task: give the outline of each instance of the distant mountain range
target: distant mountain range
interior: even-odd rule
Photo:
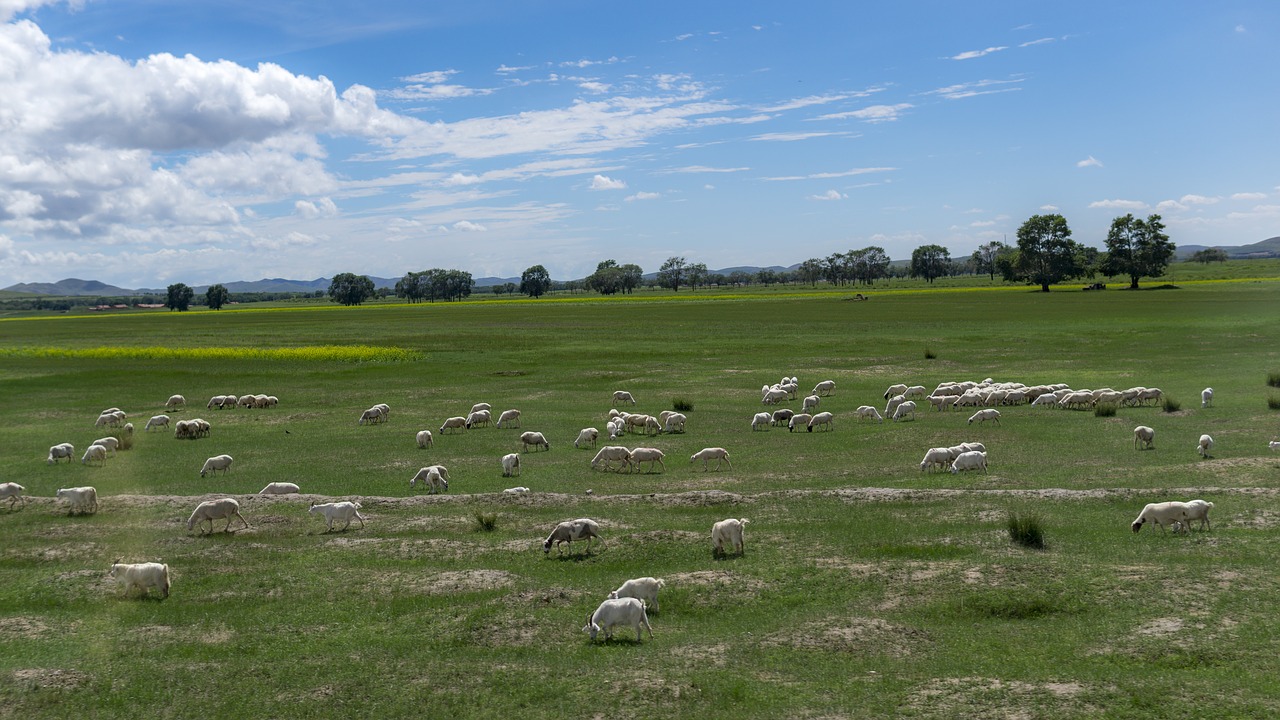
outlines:
[[[1253,244],[1241,246],[1227,246],[1217,245],[1213,246],[1193,245],[1179,246],[1176,251],[1178,259],[1185,259],[1202,250],[1214,248],[1226,251],[1230,259],[1247,259],[1280,257],[1280,235]]]

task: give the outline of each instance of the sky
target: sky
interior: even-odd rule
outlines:
[[[435,267],[510,278],[539,263],[557,280],[586,277],[606,258],[654,271],[672,255],[710,267],[789,265],[875,244],[899,260],[924,243],[943,245],[957,258],[992,240],[1014,243],[1017,228],[1034,214],[1061,213],[1081,243],[1101,247],[1113,218],[1160,214],[1177,245],[1242,245],[1280,235],[1280,73],[1280,4],[1269,0],[1200,2],[707,2],[556,0],[249,2],[242,0],[0,0],[0,286],[76,277],[130,288],[280,278],[308,280],[346,272],[392,278]]]

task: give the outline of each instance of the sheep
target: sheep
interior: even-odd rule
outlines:
[[[788,423],[789,432],[795,432],[797,427],[806,427],[812,418],[811,414],[799,413],[792,416]]]
[[[166,403],[166,411],[172,411],[186,406],[186,400],[184,396],[179,394],[171,395]]]
[[[907,400],[901,403],[895,409],[891,418],[892,421],[898,421],[903,419],[909,414],[914,421],[917,407],[915,401]]]
[[[1197,451],[1204,458],[1209,458],[1212,456],[1209,454],[1213,447],[1214,443],[1213,438],[1207,434],[1202,434],[1199,439]]]
[[[53,464],[57,463],[59,459],[65,457],[69,464],[72,460],[76,450],[71,443],[61,443],[50,447],[47,460],[47,464]]]
[[[208,437],[211,433],[211,425],[205,420],[201,418],[194,418],[188,422],[196,429],[194,433],[196,437]]]
[[[1200,530],[1211,529],[1211,525],[1209,519],[1209,510],[1214,507],[1214,503],[1205,501],[1200,499],[1196,499],[1185,502],[1189,510],[1185,521],[1197,520],[1201,520]]]
[[[1131,528],[1134,533],[1138,533],[1146,522],[1153,522],[1164,531],[1166,526],[1171,526],[1179,522],[1184,523],[1190,519],[1192,511],[1186,502],[1169,501],[1171,502],[1150,503],[1145,506],[1135,521],[1131,524]],[[1206,516],[1207,522],[1207,510],[1205,510]]]
[[[811,393],[813,395],[829,396],[834,392],[835,382],[831,380],[826,380],[816,384]]]
[[[0,500],[8,497],[9,503],[9,510],[12,511],[15,504],[19,503],[25,507],[27,501],[23,494],[26,490],[25,487],[15,482],[5,482],[0,484]]]
[[[505,455],[501,458],[501,462],[503,470],[503,477],[511,477],[520,473],[520,455],[517,453],[510,453]]]
[[[106,448],[100,445],[90,445],[86,450],[82,458],[82,464],[89,464],[93,462],[98,462],[104,467],[106,463]]]
[[[456,431],[458,429],[465,429],[468,427],[467,422],[467,418],[458,416],[454,416],[446,419],[442,424],[442,425],[438,432],[444,434],[445,430],[447,429]]]
[[[613,405],[616,405],[624,403],[629,403],[634,406],[636,402],[630,392],[621,390],[613,392]]]
[[[644,414],[627,414],[623,419],[625,427],[629,429],[635,427],[639,427],[643,433],[647,428],[651,416]]]
[[[941,447],[929,449],[920,464],[920,468],[922,472],[927,470],[931,466],[936,464],[939,468],[944,469],[950,464],[953,458],[949,448]]]
[[[319,504],[313,503],[309,509],[309,514],[322,513],[328,523],[325,533],[332,532],[335,520],[344,520],[345,523],[341,531],[347,530],[353,518],[360,520],[362,530],[364,526],[364,519],[358,511],[362,506],[359,502],[343,501]]]
[[[543,544],[544,554],[549,554],[554,543],[558,555],[561,551],[561,543],[568,543],[571,549],[573,541],[587,540],[587,553],[590,554],[592,539],[600,537],[598,522],[588,518],[580,518],[575,520],[560,522],[547,537]]]
[[[247,530],[250,526],[240,513],[238,500],[232,498],[219,498],[219,499],[204,501],[198,504],[187,521],[187,531],[193,530],[197,525],[201,526],[200,534],[204,534],[203,525],[207,521],[209,525],[208,534],[212,534],[214,526],[213,520],[226,518],[227,522],[223,532],[233,532],[229,529],[233,517],[241,520]]]
[[[443,489],[447,491],[449,475],[446,467],[442,465],[433,465],[421,468],[409,482],[411,488],[414,488],[418,482],[422,482],[429,491],[434,491],[436,485],[443,485]],[[439,481],[436,481],[430,477],[434,474],[439,477]]]
[[[813,432],[815,427],[823,427],[827,430],[833,430],[834,426],[833,419],[833,414],[829,412],[821,412],[812,416],[806,425],[807,432]]]
[[[649,472],[653,472],[653,466],[655,462],[663,467],[663,472],[665,472],[664,453],[656,448],[637,448],[632,451],[629,459],[631,463],[638,470],[641,462],[650,462]]]
[[[599,436],[599,430],[593,427],[589,427],[581,429],[573,444],[576,449],[589,444],[593,449]]]
[[[776,389],[770,389],[765,392],[762,398],[762,403],[768,405],[773,405],[784,401],[790,399],[790,394],[785,390],[778,388]]]
[[[658,594],[660,589],[665,586],[665,580],[652,577],[644,577],[627,580],[623,585],[609,593],[608,599],[633,598],[644,601],[647,607],[651,605],[654,612],[660,611],[658,600]]]
[[[491,413],[487,410],[472,411],[467,417],[465,424],[466,429],[470,429],[481,424],[488,426],[491,420]]]
[[[924,399],[927,395],[927,389],[923,386],[917,385],[915,386],[911,386],[904,390],[901,394],[908,399]]]
[[[641,627],[647,629],[652,640],[653,634],[646,615],[645,601],[632,597],[604,600],[594,612],[588,616],[582,632],[588,632],[593,643],[602,630],[606,641],[611,639],[613,626],[629,626],[635,629],[637,642],[642,642]]]
[[[207,409],[222,409],[226,396],[222,395],[216,395],[211,397],[207,405]]]
[[[210,473],[216,474],[220,469],[224,474],[228,473],[233,460],[232,456],[225,454],[216,456],[211,457],[206,460],[200,472],[200,476],[203,477]]]
[[[1032,406],[1047,407],[1057,404],[1058,400],[1051,392],[1037,396],[1031,403]]]
[[[509,409],[502,412],[499,416],[496,425],[499,428],[503,428],[505,422],[505,426],[509,428],[520,428],[520,423],[521,411],[517,409]]]
[[[197,428],[188,421],[180,420],[174,425],[174,439],[195,439]]]
[[[891,397],[888,401],[883,414],[887,417],[891,417],[898,406],[907,401],[904,395],[898,394]]]
[[[732,470],[732,465],[730,461],[728,452],[724,448],[716,447],[710,447],[702,450],[694,454],[690,457],[690,464],[700,460],[704,461],[704,471],[708,470],[708,463],[710,459],[717,459],[717,466],[716,470],[720,470],[721,460],[729,465],[729,469]]]
[[[163,428],[167,429],[171,418],[167,415],[162,414],[160,415],[152,416],[145,425],[144,431],[149,432],[154,428],[159,429]]]
[[[481,402],[473,405],[470,411],[472,413],[483,411],[487,412],[492,410],[492,406],[488,403]]]
[[[729,545],[735,554],[744,555],[743,529],[749,522],[747,518],[737,519],[731,518],[716,522],[713,526],[711,534],[713,549],[713,555],[718,557],[726,555],[725,545]]]
[[[68,515],[96,512],[98,508],[96,488],[89,486],[66,488],[59,489],[56,493],[56,498],[68,500],[69,505]]]
[[[246,394],[241,396],[237,400],[237,407],[252,408],[254,404],[254,394]]]
[[[859,421],[868,418],[881,422],[883,422],[883,418],[875,407],[867,405],[863,405],[856,410]]]
[[[1210,407],[1212,404],[1214,392],[1211,387],[1207,387],[1201,392],[1202,408]]]
[[[908,386],[904,384],[893,384],[885,392],[883,396],[886,400],[896,395],[904,393],[908,388]]]
[[[530,488],[522,486],[518,486],[516,487],[508,488],[501,491],[505,494],[524,494],[530,492]]]
[[[612,462],[620,462],[623,467],[630,467],[630,450],[621,446],[606,446],[601,448],[591,462],[591,468],[596,469],[602,462],[605,470],[609,469]]]
[[[623,418],[619,417],[612,420],[607,424],[607,428],[610,439],[615,439],[622,436],[625,431],[625,422]]]
[[[967,424],[971,425],[976,421],[981,423],[991,419],[996,425],[1000,424],[1000,411],[993,409],[985,409],[977,412],[970,416]]]
[[[953,460],[951,467],[951,473],[956,474],[963,471],[981,469],[986,473],[987,471],[987,453],[975,450],[962,453]]]
[[[120,447],[120,442],[119,438],[112,436],[107,436],[96,440],[91,444],[101,446],[106,449],[106,451],[114,455]]]
[[[1280,441],[1269,441],[1268,445],[1270,450],[1275,451],[1280,450]]]
[[[1151,400],[1153,404],[1157,404],[1163,399],[1163,392],[1158,388],[1146,388],[1141,390],[1137,398],[1140,405],[1147,400]]]
[[[1094,407],[1101,405],[1118,405],[1122,403],[1123,399],[1123,393],[1113,391],[1095,392],[1093,402]]]
[[[673,412],[662,421],[663,432],[672,433],[678,432],[682,433],[685,432],[685,425],[688,417],[681,413]]]
[[[771,413],[765,412],[761,412],[759,413],[755,413],[751,422],[751,426],[752,432],[762,428],[766,429],[772,424],[772,417]]]
[[[795,414],[793,410],[787,409],[778,409],[773,412],[771,418],[771,424],[775,426],[781,426],[787,423]]]
[[[158,562],[130,563],[121,563],[119,559],[113,563],[109,572],[109,577],[117,581],[124,589],[125,598],[135,586],[140,590],[140,596],[147,596],[151,588],[159,589],[161,599],[167,598],[171,588],[169,566]]]
[[[817,395],[811,395],[805,397],[802,402],[802,412],[809,412],[817,409],[820,404],[820,397]]]
[[[276,396],[266,395],[265,407],[269,408],[273,408],[277,406],[279,402],[278,398]]]
[[[954,406],[959,396],[953,395],[930,395],[926,398],[929,402],[931,407],[941,412],[946,411]]]
[[[656,417],[650,416],[645,416],[644,430],[647,435],[650,430],[652,430],[654,434],[661,434],[663,428],[661,423]]]
[[[1143,445],[1143,449],[1154,449],[1153,441],[1155,432],[1153,428],[1141,425],[1133,428],[1135,449],[1139,449],[1139,442]]]
[[[422,430],[416,433],[416,441],[418,449],[423,449],[433,446],[433,436],[430,430]]]
[[[527,452],[529,447],[533,446],[535,449],[540,446],[544,449],[549,451],[549,443],[541,432],[525,432],[519,437],[522,444],[522,450]]]
[[[297,484],[286,482],[271,482],[262,489],[258,494],[263,495],[288,494],[299,493],[300,489]]]

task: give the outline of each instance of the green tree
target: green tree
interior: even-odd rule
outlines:
[[[374,295],[375,288],[371,279],[363,275],[356,275],[352,273],[339,273],[332,278],[328,293],[331,301],[340,303],[346,306],[352,306],[359,305]]]
[[[1042,292],[1049,292],[1049,285],[1086,274],[1082,246],[1071,239],[1071,231],[1064,217],[1059,214],[1031,216],[1017,231],[1017,250],[1008,263],[1001,265],[1006,271],[1006,279],[1040,285]]]
[[[951,260],[948,248],[939,245],[932,244],[917,247],[912,254],[909,273],[910,277],[922,277],[931,285],[936,278],[945,276],[950,270]]]
[[[804,282],[810,282],[812,286],[816,287],[816,282],[823,277],[824,271],[824,261],[816,258],[810,258],[801,263],[797,270],[798,277]]]
[[[657,274],[657,281],[659,285],[677,292],[680,286],[687,283],[689,266],[684,257],[671,256],[667,259],[660,268]]]
[[[612,295],[624,289],[623,282],[624,271],[618,267],[616,261],[611,259],[599,262],[595,272],[586,278],[586,287],[603,295]]]
[[[779,274],[775,271],[769,268],[762,268],[756,272],[756,278],[759,283],[767,287],[775,283],[779,282]]]
[[[619,266],[621,288],[623,292],[630,294],[643,283],[643,271],[641,267],[635,264],[630,263]]]
[[[1128,275],[1131,282],[1130,289],[1138,289],[1140,277],[1153,277],[1161,275],[1173,257],[1176,247],[1164,232],[1164,226],[1158,214],[1150,215],[1145,221],[1129,214],[1114,219],[1106,240],[1107,256],[1100,269],[1107,276]]]
[[[1189,260],[1206,264],[1213,262],[1227,262],[1229,258],[1228,253],[1220,248],[1207,248],[1195,252]]]
[[[396,296],[407,300],[411,303],[419,302],[426,296],[429,283],[425,272],[409,272],[397,281],[394,290]]]
[[[229,292],[225,286],[221,284],[216,284],[209,287],[206,292],[206,303],[208,307],[214,310],[220,310],[222,306],[229,301]]]
[[[709,272],[705,263],[694,263],[687,266],[686,272],[688,283],[692,289],[696,290],[699,285],[705,285]]]
[[[194,296],[194,290],[188,286],[182,283],[176,283],[168,286],[165,306],[171,310],[182,311],[187,311]]]
[[[1011,255],[1012,249],[1006,243],[999,241],[993,241],[979,246],[971,257],[976,272],[989,274],[991,280],[994,281],[995,275],[999,270],[997,259]]]
[[[530,267],[522,273],[519,289],[520,292],[533,298],[537,298],[546,293],[551,285],[551,279],[545,267],[539,264]]]
[[[844,255],[845,276],[850,279],[860,281],[868,285],[873,284],[876,279],[886,277],[891,260],[884,249],[878,246],[870,246],[862,249],[850,251]]]

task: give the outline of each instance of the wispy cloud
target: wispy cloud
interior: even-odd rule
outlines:
[[[628,186],[625,181],[613,179],[597,173],[593,178],[590,185],[590,190],[619,190],[624,189]]]
[[[759,112],[768,113],[777,113],[838,102],[846,100],[864,98],[883,91],[886,87],[874,87],[864,90],[807,96],[764,107],[758,108]]]
[[[655,192],[649,192],[641,191],[629,196],[624,199],[627,202],[652,200],[660,197],[660,194]]]
[[[847,135],[850,133],[838,132],[779,132],[775,133],[765,133],[748,138],[749,141],[764,142],[790,142],[799,141],[821,137],[840,136]]]
[[[469,221],[465,220],[457,222],[452,225],[452,229],[463,232],[483,232],[488,229],[483,225]]]
[[[810,200],[827,201],[846,199],[848,196],[836,190],[832,189],[824,193],[816,195],[809,196]]]
[[[1007,49],[1007,46],[997,46],[979,50],[962,52],[947,59],[956,60],[966,60],[978,58]]]
[[[829,179],[862,175],[867,174],[893,171],[899,169],[894,167],[872,167],[870,168],[855,168],[850,170],[837,172],[823,172],[806,175],[766,177],[761,179],[769,181],[791,181],[813,179]]]
[[[915,106],[908,103],[901,103],[893,105],[875,105],[859,110],[847,112],[830,114],[819,116],[816,120],[858,119],[870,123],[892,122],[898,120],[903,112]]]
[[[658,174],[687,174],[710,173],[732,173],[748,171],[750,167],[726,167],[722,168],[699,165],[694,165],[677,168],[655,171]]]
[[[1020,48],[1024,48],[1032,46],[1054,42],[1057,38],[1048,37],[1042,38],[1022,43],[1017,46]]]
[[[1094,167],[1103,167],[1103,163],[1091,155],[1085,159],[1077,162],[1075,166],[1079,168]]]
[[[921,93],[925,95],[937,95],[949,99],[960,99],[982,95],[1016,91],[1022,88],[1015,86],[1026,79],[1019,76],[1004,80],[986,79],[952,85]]]
[[[1231,200],[1261,200],[1266,198],[1268,194],[1259,192],[1244,192],[1231,195]]]
[[[1141,201],[1118,199],[1109,199],[1090,203],[1088,208],[1114,209],[1135,210],[1142,210],[1148,208],[1147,204]]]
[[[1050,204],[1042,205],[1039,209],[1045,212],[1058,212],[1060,208],[1058,206]]]

